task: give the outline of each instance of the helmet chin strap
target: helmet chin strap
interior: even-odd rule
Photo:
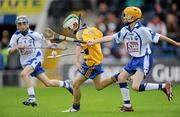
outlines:
[[[20,31],[19,29],[20,33],[24,36],[27,35],[28,31],[29,28],[28,28],[24,31]]]
[[[127,26],[128,26],[139,19],[138,17],[137,19],[134,19],[136,20],[129,22],[123,24]]]
[[[79,29],[79,25],[77,29],[77,30],[74,31],[73,34],[76,34]]]
[[[79,14],[78,24],[78,28],[72,33],[75,34],[76,34],[80,27],[81,19],[81,14]]]

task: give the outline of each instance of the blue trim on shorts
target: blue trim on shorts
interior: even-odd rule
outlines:
[[[78,70],[82,75],[89,79],[93,79],[92,80],[98,75],[104,72],[102,65],[103,64],[101,64],[94,66],[87,66],[86,62],[84,61],[82,65],[82,72],[81,72]]]
[[[152,68],[153,61],[151,53],[150,55],[146,55],[142,57],[133,57],[126,65],[124,69],[131,75],[135,74],[135,73],[138,69],[142,70],[145,74],[145,76],[147,76],[149,72]],[[144,60],[145,56],[148,56],[148,61],[147,62],[149,63],[148,68],[149,69],[144,69]],[[148,72],[145,73],[144,71],[146,70]]]
[[[35,69],[31,74],[32,77],[34,77],[40,74],[45,72],[45,71],[41,65],[40,61],[37,66],[36,65]]]
[[[41,62],[38,62],[38,63],[35,68],[33,72],[31,74],[32,77],[35,77],[41,73],[44,73],[45,71],[43,67],[41,66]],[[31,65],[34,60],[37,60],[37,58],[32,58],[34,59],[29,60],[27,64],[24,66]]]

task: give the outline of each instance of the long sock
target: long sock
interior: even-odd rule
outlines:
[[[129,89],[127,83],[119,83],[120,88],[123,99],[124,103],[124,106],[129,107],[131,107],[130,97],[129,93]]]
[[[61,81],[60,79],[59,83],[60,85],[58,86],[63,87],[64,85],[64,81]]]
[[[118,81],[118,77],[120,73],[118,73],[114,75],[114,78],[117,83]]]
[[[153,90],[161,90],[165,88],[165,84],[163,83],[164,84],[159,83],[161,84],[153,83],[142,83],[144,84],[140,84],[139,91],[142,92],[140,91]]]
[[[77,110],[80,110],[80,104],[78,103],[79,104],[74,103],[72,107]]]
[[[29,98],[35,101],[35,96],[34,87],[30,87],[28,88],[27,89],[27,93],[28,91]]]
[[[69,86],[69,84],[65,81],[59,81],[60,85],[60,87],[68,88]]]

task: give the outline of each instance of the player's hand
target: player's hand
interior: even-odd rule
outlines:
[[[87,44],[88,46],[92,46],[97,43],[93,40],[89,40],[88,42],[87,40]]]
[[[24,49],[28,47],[25,45],[20,44],[19,46],[18,44],[16,48],[19,50],[20,49]]]
[[[76,62],[76,64],[77,68],[81,71],[79,72],[82,72],[82,65],[78,62]]]
[[[176,46],[180,47],[180,42],[177,42]]]
[[[49,45],[48,44],[48,48],[53,49],[55,49],[59,47],[59,45],[55,43],[53,43]]]

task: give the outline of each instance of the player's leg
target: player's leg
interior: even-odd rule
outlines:
[[[81,75],[77,77],[73,83],[73,95],[74,99],[73,100],[73,104],[71,108],[70,106],[70,109],[63,111],[61,112],[76,112],[80,110],[80,105],[81,93],[80,88],[81,84],[85,82],[87,79],[88,78],[86,78],[82,75]]]
[[[52,79],[49,79],[45,73],[41,73],[36,76],[40,81],[42,81],[45,86],[50,87],[61,87],[65,88],[72,94],[73,94],[73,90],[72,86],[68,80],[64,81]]]
[[[145,90],[145,87],[143,87],[142,88],[141,83],[144,78],[144,73],[143,72],[138,70],[138,72],[137,70],[133,76],[131,76],[132,82],[132,89],[136,91],[141,91]],[[143,84],[142,83],[142,85],[143,85]]]
[[[32,66],[29,65],[27,66],[21,71],[20,76],[23,80],[25,83],[25,84],[28,88],[33,86],[33,84],[30,78],[29,77],[30,75],[34,70]]]
[[[78,78],[77,77],[73,83],[74,95],[73,106],[75,109],[75,105],[80,105],[81,93],[80,88],[81,84],[85,82],[85,81],[88,79],[83,76],[81,74]],[[80,108],[79,106],[78,108]]]
[[[114,76],[117,80],[119,84],[120,89],[123,100],[123,105],[120,109],[121,112],[132,112],[134,111],[131,104],[130,99],[130,94],[128,85],[127,80],[130,75],[124,68],[122,71],[122,72],[119,73]]]
[[[27,90],[29,97],[27,100],[23,101],[23,104],[26,105],[32,105],[33,107],[37,105],[35,102],[35,94],[33,84],[30,78],[29,78],[31,73],[34,71],[33,67],[31,65],[27,65],[23,70],[20,75],[21,77],[25,83],[27,88]]]
[[[105,79],[101,78],[101,75],[97,75],[93,80],[93,83],[97,91],[98,90],[99,91],[112,84],[117,81],[115,79],[114,76],[109,78],[103,78]]]
[[[168,83],[142,83],[142,81],[144,78],[144,74],[143,72],[138,70],[132,77],[133,80],[132,87],[135,91],[139,91],[140,92],[150,90],[162,90],[168,97],[169,102],[172,98],[172,92],[171,83],[166,82]]]
[[[140,63],[134,66],[136,66],[136,70],[137,70],[133,77],[134,77],[133,83],[132,85],[134,90],[139,91],[154,90],[161,90],[167,95],[169,102],[172,98],[172,90],[171,83],[141,83],[141,82],[149,72],[151,70],[152,66],[152,55],[147,55],[139,59],[135,59],[138,60],[134,62]]]
[[[30,82],[27,76],[31,76],[30,75],[33,77],[36,76],[41,73],[44,73],[45,72],[43,68],[41,67],[42,61],[41,62],[42,58],[40,55],[39,57],[33,58],[27,61],[26,65],[24,69],[21,74],[21,75],[26,81],[24,82],[28,82],[28,81]],[[35,95],[33,86],[29,88],[28,89],[28,94],[33,96],[30,96],[32,97],[27,100],[23,102],[23,104],[28,105],[36,106],[37,104],[35,102]]]

